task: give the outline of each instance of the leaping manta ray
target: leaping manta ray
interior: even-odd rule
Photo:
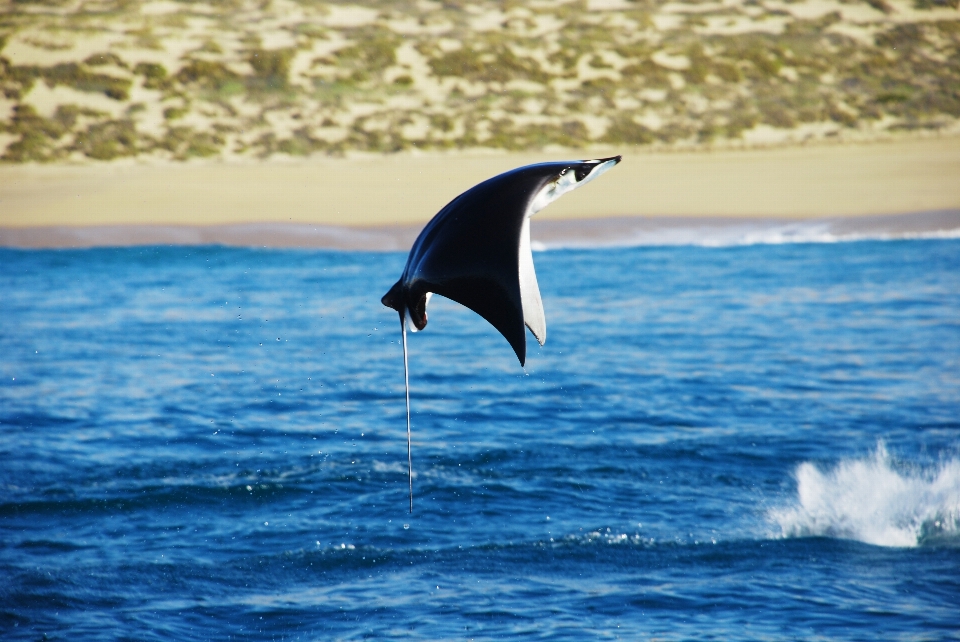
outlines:
[[[621,156],[581,161],[540,163],[514,169],[482,182],[461,194],[443,208],[423,229],[413,245],[401,277],[382,298],[382,303],[400,313],[405,379],[410,512],[413,512],[412,466],[407,331],[408,322],[413,333],[427,326],[426,308],[432,294],[438,294],[461,304],[483,317],[507,339],[523,367],[526,354],[525,325],[542,347],[546,338],[546,323],[531,251],[530,234],[530,217],[563,195],[593,180],[620,162]]]

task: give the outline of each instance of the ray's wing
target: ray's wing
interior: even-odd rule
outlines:
[[[467,191],[444,208],[424,230],[415,244],[404,276],[412,291],[433,292],[464,305],[488,321],[507,339],[521,363],[525,362],[526,342],[524,326],[528,325],[541,343],[545,335],[544,315],[530,251],[528,211],[529,202],[539,189],[541,181],[531,181],[530,175],[517,171],[486,181]]]
[[[464,192],[445,207],[428,223],[415,242],[400,280],[382,298],[383,304],[410,318],[413,330],[426,327],[426,303],[429,292],[439,294],[471,309],[492,324],[511,344],[521,364],[525,362],[526,342],[524,326],[528,327],[542,346],[546,337],[546,323],[531,252],[529,217],[566,193],[592,180],[620,162],[620,156],[593,160],[539,163],[515,169],[485,181]]]

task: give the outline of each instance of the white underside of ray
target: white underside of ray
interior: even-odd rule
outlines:
[[[568,171],[556,181],[548,184],[532,199],[526,216],[528,218],[565,194],[586,184],[595,179],[616,165],[617,161],[611,160],[599,164],[586,176],[578,182],[575,176],[575,172]]]
[[[545,343],[546,335],[546,324],[542,301],[535,272],[530,240],[530,219],[528,215],[524,220],[520,236],[519,255],[519,279],[523,317],[525,325],[529,328],[541,346]]]

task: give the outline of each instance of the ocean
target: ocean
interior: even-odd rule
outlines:
[[[529,335],[526,369],[500,335],[475,314],[438,296],[431,301],[429,327],[409,336],[415,508],[408,514],[403,370],[399,319],[379,299],[400,275],[407,253],[171,246],[58,250],[0,250],[0,636],[5,640],[649,639],[666,640],[960,640],[960,239],[924,239],[547,249],[534,255],[547,318],[547,342],[541,349]]]

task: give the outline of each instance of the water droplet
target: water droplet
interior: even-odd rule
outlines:
[[[409,524],[406,523],[402,525],[404,529],[405,530],[409,529]]]
[[[269,525],[269,522],[265,521],[264,524],[265,526]]]

